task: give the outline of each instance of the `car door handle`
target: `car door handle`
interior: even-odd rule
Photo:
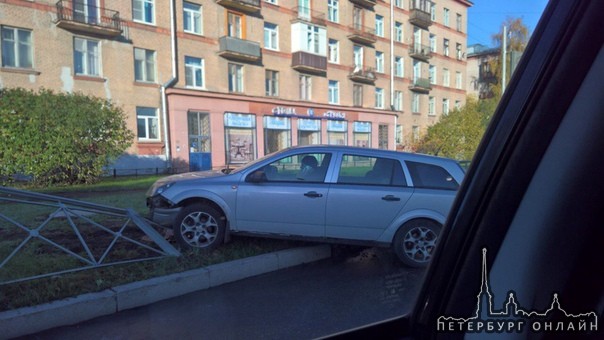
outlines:
[[[398,197],[392,195],[389,195],[382,197],[382,200],[389,201],[398,201],[402,200]]]
[[[304,196],[314,198],[322,197],[323,195],[314,191],[310,191],[312,192],[308,192],[304,194]]]

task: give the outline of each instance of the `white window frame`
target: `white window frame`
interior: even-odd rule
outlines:
[[[235,12],[231,11],[227,11],[227,36],[242,39],[244,35],[244,23],[243,25],[244,18],[242,14]],[[236,20],[233,22],[231,21],[231,17]]]
[[[448,8],[444,8],[443,11],[443,22],[444,26],[449,27],[450,27],[450,12]]]
[[[153,25],[155,25],[155,0],[132,0],[132,9],[133,21]],[[147,5],[151,6],[151,18],[146,17],[145,5]],[[140,17],[137,17],[137,14],[140,14]]]
[[[363,105],[363,86],[359,84],[353,84],[353,106],[362,107]]]
[[[265,95],[268,97],[275,97],[279,96],[279,72],[274,70],[267,70],[269,69],[265,70]]]
[[[375,108],[382,109],[384,108],[384,89],[382,88],[376,87],[375,90]]]
[[[444,56],[449,56],[449,51],[450,43],[449,39],[445,38],[443,40],[443,52]]]
[[[450,73],[448,69],[446,68],[444,68],[443,71],[443,86],[450,87]]]
[[[429,65],[429,78],[430,84],[437,84],[437,67],[434,65]]]
[[[412,97],[411,106],[412,113],[419,113],[420,111],[420,95],[417,93],[412,93]]]
[[[401,22],[396,21],[395,23],[394,36],[395,34],[394,40],[397,42],[403,42],[404,38],[404,32],[403,23]]]
[[[394,6],[400,8],[405,8],[403,6],[404,1],[402,0],[394,0]]]
[[[362,46],[358,45],[353,45],[353,64],[355,67],[363,67],[363,58],[364,50]]]
[[[394,62],[395,70],[394,68],[395,76],[398,77],[404,77],[404,58],[399,56],[395,56],[395,64]]]
[[[339,0],[328,0],[328,20],[332,22],[338,23],[339,21]]]
[[[28,30],[14,27],[4,26],[0,26],[0,32],[1,40],[0,51],[2,51],[2,67],[8,67],[28,69],[33,69],[33,35],[31,30]],[[11,55],[13,63],[8,64],[8,60],[5,60],[5,54],[9,49],[9,45],[12,51]],[[12,39],[4,38],[4,31],[11,31],[13,36]],[[27,34],[27,41],[21,40],[21,33]],[[27,56],[22,56],[23,48],[26,50]],[[22,58],[25,57],[25,60]]]
[[[160,136],[159,121],[158,112],[157,108],[147,107],[142,107],[136,106],[137,124],[137,136],[138,140],[145,141],[155,141],[160,140]],[[139,126],[139,121],[143,120],[145,128],[144,136],[140,136],[141,132],[138,130]],[[150,137],[150,129],[154,129],[157,137]],[[143,114],[143,111],[149,112],[153,109],[153,115]]]
[[[384,52],[378,51],[376,51],[376,72],[380,73],[384,73]]]
[[[375,19],[375,32],[376,36],[383,37],[384,37],[384,17],[380,15],[376,14]]]
[[[184,32],[194,34],[203,35],[203,15],[202,6],[198,4],[184,1],[183,4],[183,28]],[[189,24],[187,26],[187,18]]]
[[[413,125],[412,128],[412,134],[413,142],[418,142],[420,139],[420,133],[419,126]]]
[[[432,5],[430,9],[431,22],[432,21],[436,21],[436,6],[434,5]]]
[[[190,56],[185,56],[185,86],[195,88],[205,88],[205,71],[204,67],[205,63],[204,59]],[[201,84],[197,84],[197,76],[196,78],[197,73],[200,73],[200,78]],[[187,76],[190,75],[191,83],[187,83]]]
[[[457,31],[462,32],[462,15],[460,13],[456,13],[456,27]]]
[[[456,100],[454,106],[455,104],[455,109],[459,110],[460,108],[461,110],[461,102],[460,100]]]
[[[436,115],[435,108],[435,97],[433,96],[429,96],[428,117],[429,116],[434,116]]]
[[[228,63],[228,82],[229,92],[236,93],[243,93],[245,89],[244,88],[244,74],[243,65],[232,63]]]
[[[462,73],[458,71],[456,71],[455,80],[456,89],[462,89],[463,84],[462,83]]]
[[[328,62],[338,64],[339,62],[339,41],[334,39],[329,39],[328,48]]]
[[[101,56],[100,41],[88,39],[78,37],[74,37],[74,72],[76,75],[96,77],[101,77]],[[78,67],[78,62],[80,62],[82,71],[77,73]],[[78,42],[83,43],[81,51],[78,46]],[[91,51],[91,47],[96,47],[96,52],[94,49]],[[95,69],[91,69],[91,63]]]
[[[333,80],[329,80],[328,85],[328,100],[329,104],[338,104],[340,103],[339,92],[339,81]]]
[[[318,26],[308,25],[307,28],[306,34],[308,51],[315,54],[319,54],[321,50],[320,47],[320,29]]]
[[[279,50],[279,39],[278,28],[279,28],[277,24],[270,23],[268,22],[264,22],[264,48],[272,50]]]
[[[403,92],[399,90],[395,90],[394,92],[394,96],[393,101],[394,110],[398,111],[402,111],[403,109]]]
[[[311,101],[312,99],[312,80],[311,76],[307,75],[300,75],[299,78],[299,88],[300,100]]]
[[[277,0],[263,0],[266,2],[271,4],[276,5],[278,4]]]
[[[435,34],[430,34],[430,50],[432,53],[436,53],[437,51],[437,39]]]
[[[442,114],[444,115],[448,115],[450,111],[449,103],[449,99],[448,98],[444,98],[442,102]]]
[[[134,50],[135,76],[135,81],[140,82],[144,82],[155,83],[157,78],[156,75],[156,52],[152,50],[144,49],[135,47]],[[139,75],[141,79],[137,78],[137,72]],[[139,72],[136,71],[138,68]]]

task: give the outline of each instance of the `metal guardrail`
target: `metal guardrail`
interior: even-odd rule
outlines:
[[[56,196],[20,190],[0,186],[0,285],[65,274],[89,269],[156,259],[168,256],[180,256],[180,252],[176,249],[158,232],[152,227],[151,223],[131,209],[124,209]],[[61,255],[74,258],[83,265],[71,268],[54,270],[50,272],[7,279],[7,264],[18,260],[19,254],[36,241],[39,241],[35,254],[42,256],[49,254],[39,253],[42,248],[51,249]],[[113,260],[109,256],[117,249],[117,244],[124,245],[143,252],[146,256]],[[30,214],[22,218],[28,221],[19,221],[10,216],[20,204],[30,207]],[[93,231],[100,232],[108,238],[107,246],[92,246],[91,242],[96,238],[96,234],[85,235],[85,231],[89,234]],[[133,238],[130,234],[142,232],[147,240]],[[16,234],[21,234],[22,240],[14,240]],[[51,236],[60,230],[60,238]],[[71,247],[64,244],[67,240],[71,240]],[[40,221],[39,225],[31,228],[27,225],[36,225]],[[3,259],[1,254],[8,254]]]

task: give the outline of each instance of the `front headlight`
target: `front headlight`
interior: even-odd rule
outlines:
[[[174,183],[175,182],[169,182],[162,185],[155,190],[155,195],[161,194],[170,188]]]

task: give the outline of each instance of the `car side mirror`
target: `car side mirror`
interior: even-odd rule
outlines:
[[[268,181],[265,173],[263,170],[256,170],[248,175],[246,178],[246,182],[256,183],[260,183]]]

